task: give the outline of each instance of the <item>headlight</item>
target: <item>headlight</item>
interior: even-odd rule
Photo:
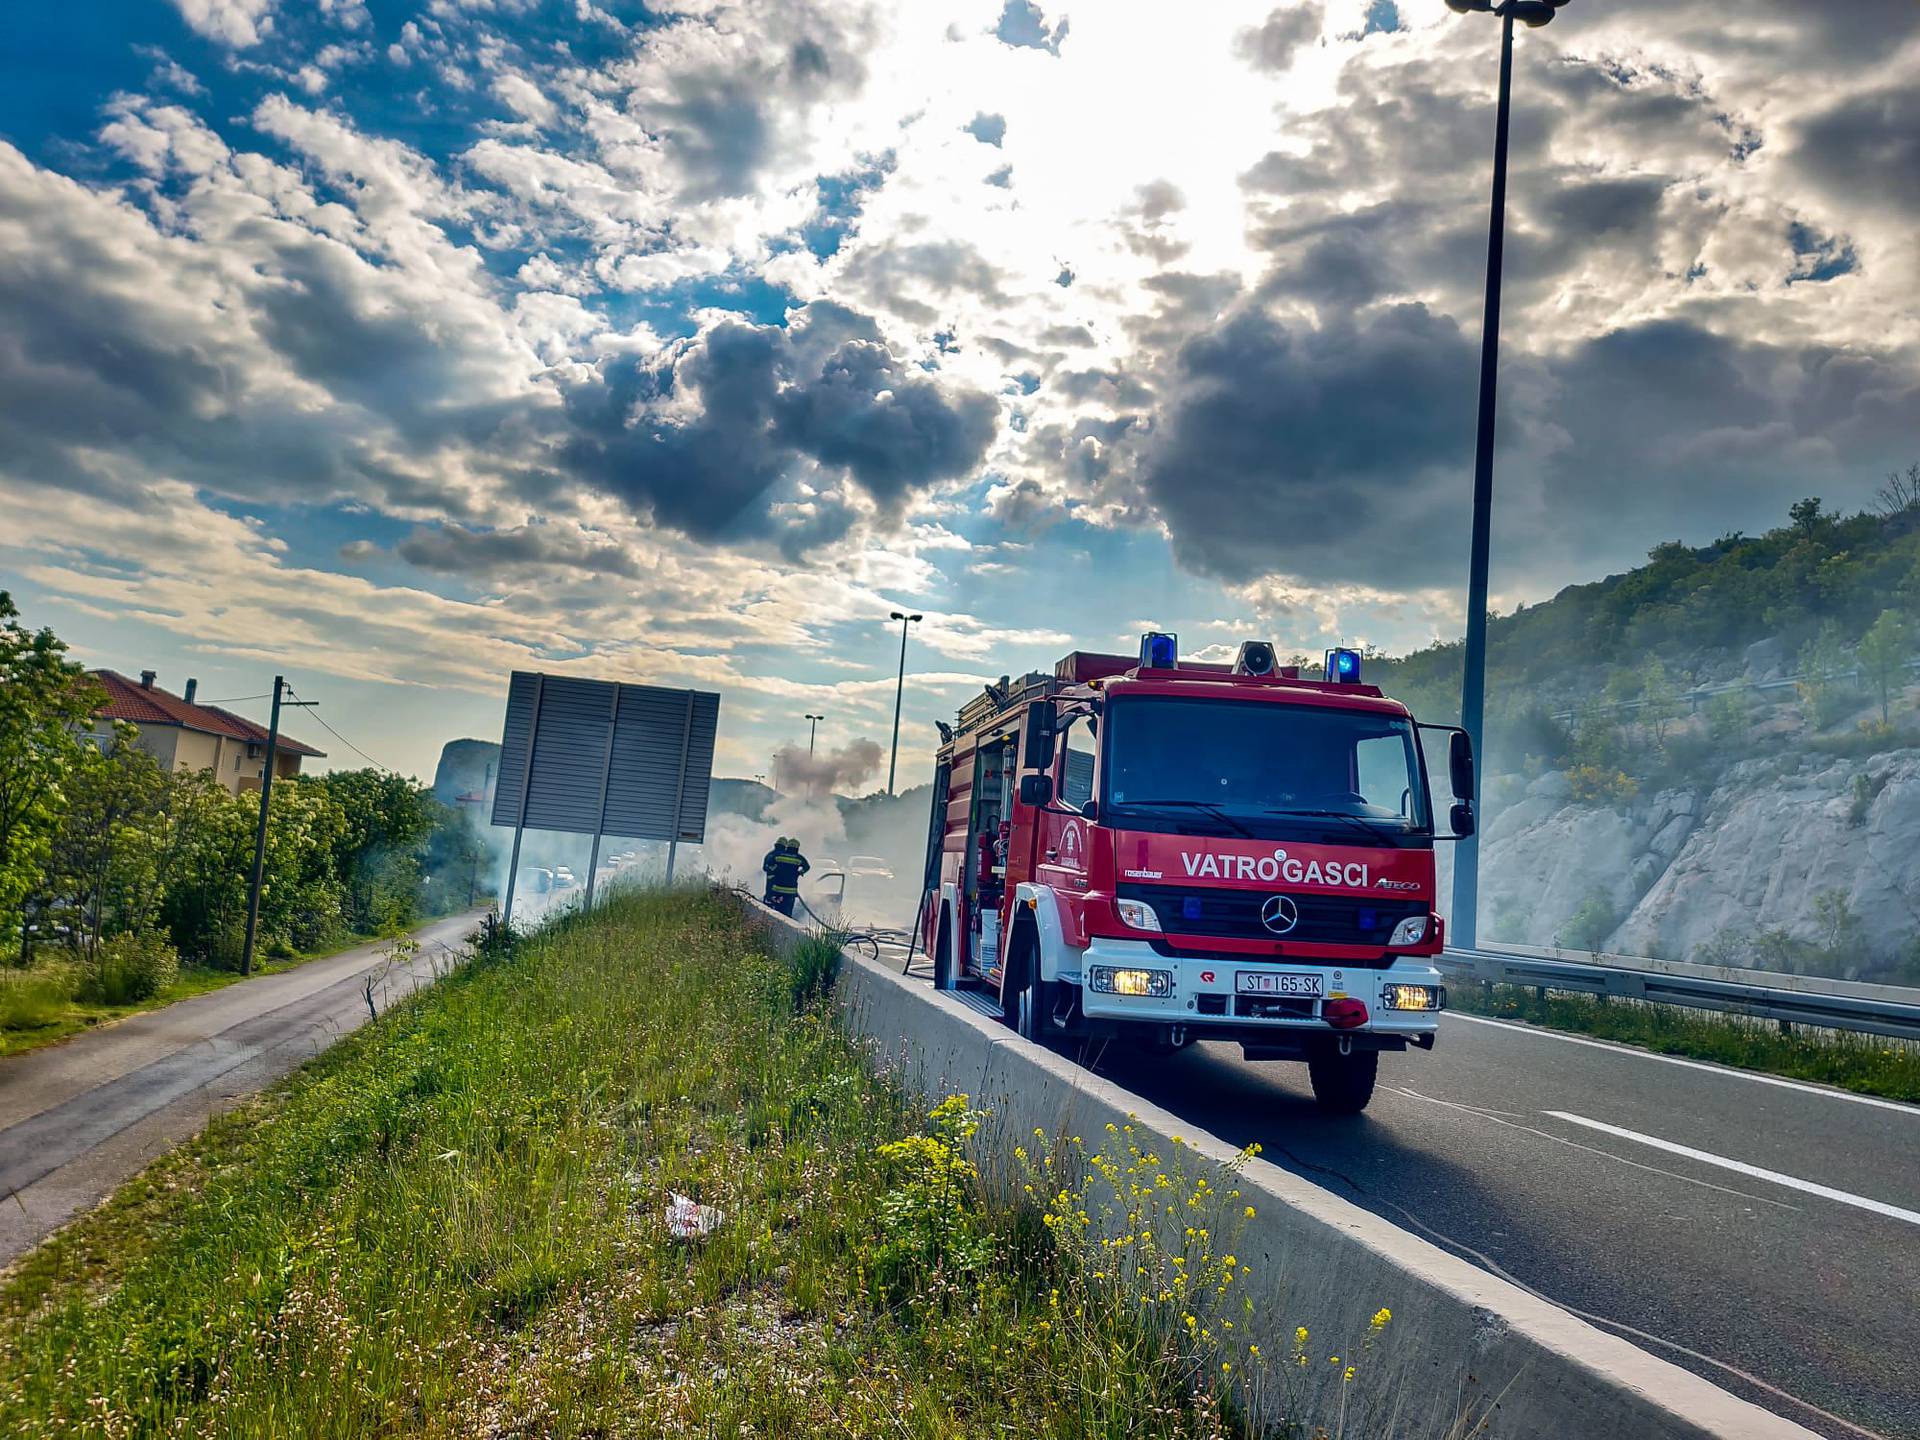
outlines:
[[[1123,923],[1132,928],[1145,931],[1160,932],[1162,928],[1154,908],[1146,902],[1132,899],[1118,899],[1115,903],[1116,912]]]
[[[1173,986],[1171,971],[1095,966],[1088,969],[1087,980],[1089,988],[1096,992],[1121,995],[1163,998],[1171,994]]]
[[[1396,926],[1389,941],[1389,946],[1408,946],[1420,944],[1426,939],[1430,922],[1430,916],[1422,915],[1405,918]]]
[[[1403,1011],[1435,1011],[1445,1008],[1445,987],[1408,984],[1389,984],[1382,989],[1382,1008]]]

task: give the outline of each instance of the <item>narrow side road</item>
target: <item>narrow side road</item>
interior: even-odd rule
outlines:
[[[436,920],[412,933],[421,949],[407,966],[388,965],[383,941],[184,1000],[22,1056],[0,1059],[0,1266],[8,1265],[77,1213],[90,1208],[154,1159],[198,1131],[209,1119],[287,1073],[369,1019],[365,984],[373,977],[379,1009],[444,973],[483,911]]]

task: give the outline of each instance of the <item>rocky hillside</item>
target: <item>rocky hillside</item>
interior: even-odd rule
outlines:
[[[1709,787],[1665,789],[1621,804],[1581,803],[1564,773],[1489,781],[1482,847],[1482,935],[1490,940],[1920,983],[1920,749],[1901,749],[1857,759],[1786,755],[1737,763]]]

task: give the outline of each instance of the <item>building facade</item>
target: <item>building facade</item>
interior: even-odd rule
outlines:
[[[176,696],[156,685],[156,671],[143,671],[137,682],[112,671],[100,670],[91,675],[107,691],[108,701],[95,717],[94,735],[103,741],[111,736],[114,722],[124,721],[137,727],[137,744],[169,772],[210,771],[221,784],[236,794],[261,789],[267,745],[267,728],[219,707],[196,703],[197,679],[188,679],[184,695]],[[283,733],[277,738],[275,778],[297,776],[305,759],[326,757],[324,753]]]

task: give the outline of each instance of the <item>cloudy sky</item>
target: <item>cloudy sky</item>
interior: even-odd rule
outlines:
[[[1460,631],[1497,25],[1426,0],[1290,0],[1287,4],[850,0],[96,0],[14,7],[0,105],[0,583],[94,664],[200,678],[203,697],[254,695],[283,670],[343,735],[385,763],[428,774],[443,738],[497,734],[506,672],[538,667],[723,691],[722,772],[753,774],[819,710],[824,741],[887,734],[901,606],[926,613],[910,654],[902,783],[927,771],[932,727],[984,679],[1170,627],[1190,653],[1260,635],[1309,652],[1337,638],[1403,649]],[[1920,455],[1920,13],[1909,0],[1580,1],[1518,43],[1494,595],[1502,609],[1635,562],[1653,542],[1769,526],[1801,494],[1859,506],[1888,469]]]

